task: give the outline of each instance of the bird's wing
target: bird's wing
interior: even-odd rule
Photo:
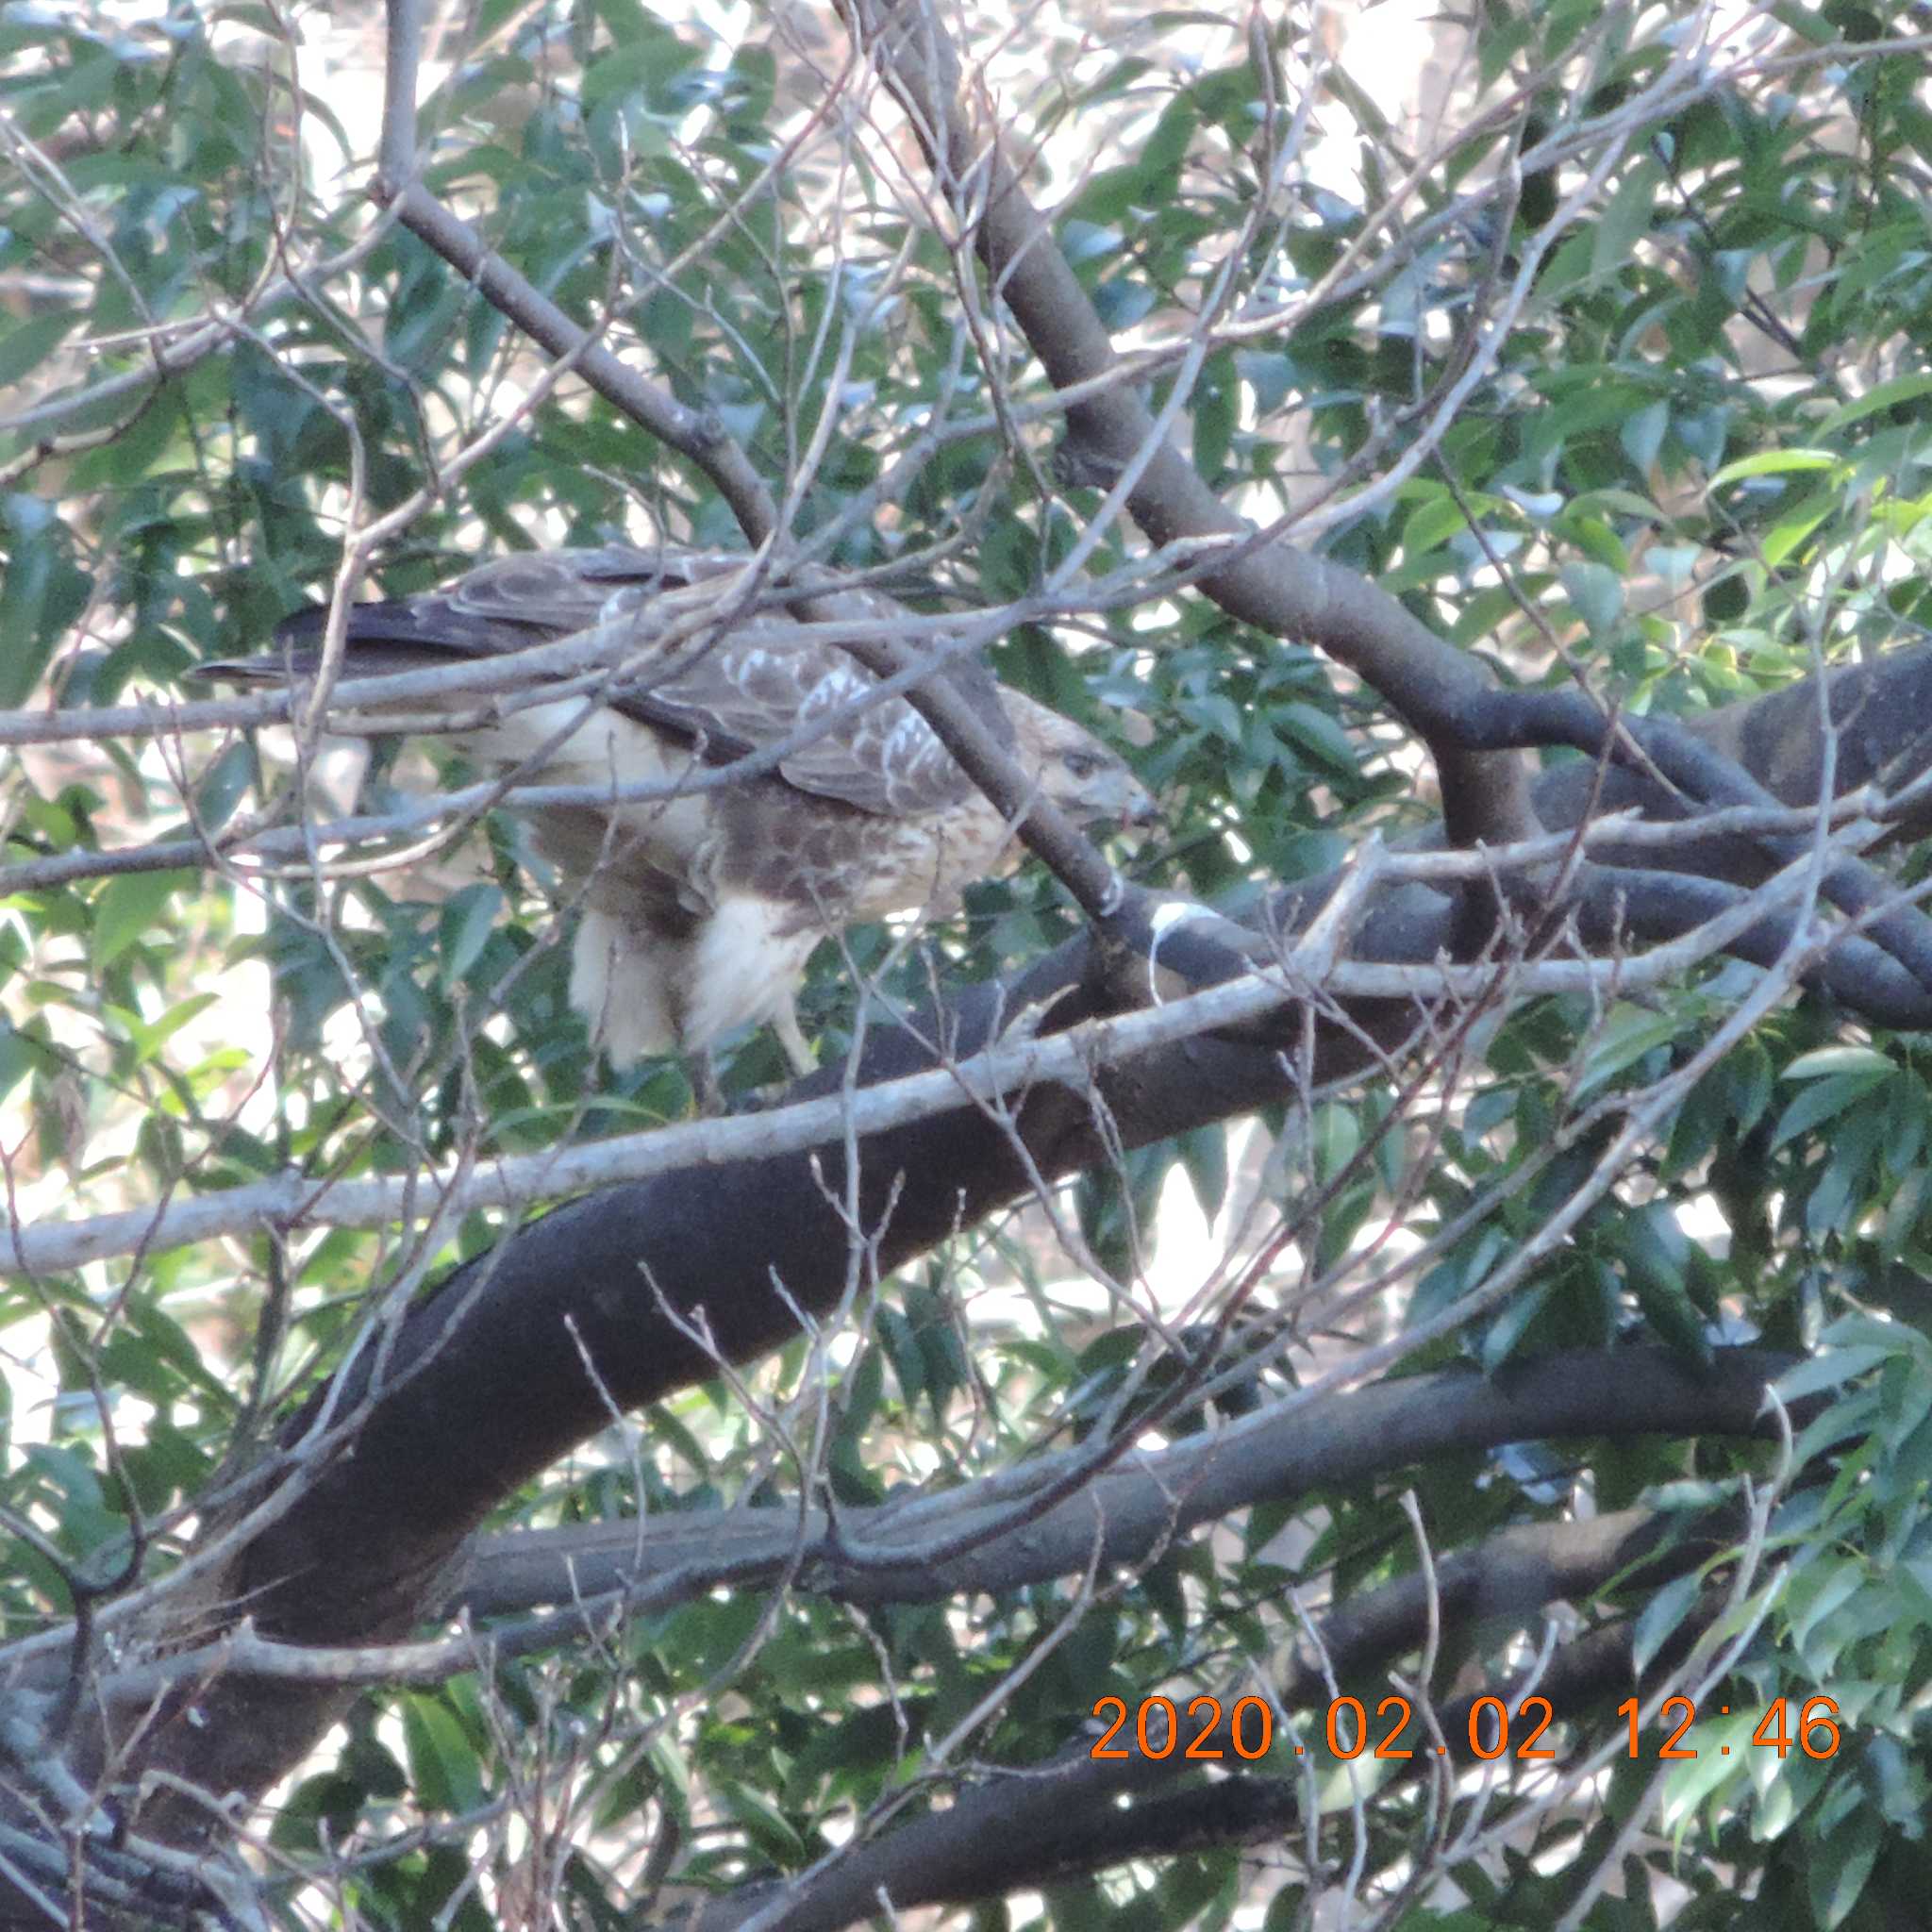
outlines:
[[[872,675],[829,640],[810,636],[783,607],[754,610],[717,637],[684,628],[660,641],[649,636],[651,608],[664,592],[731,573],[746,560],[729,552],[610,547],[511,554],[485,563],[437,591],[350,606],[345,625],[357,674],[368,674],[508,653],[606,625],[639,627],[624,683],[606,702],[631,719],[701,745],[707,761],[724,764],[792,734],[801,724],[842,712],[823,737],[781,760],[777,774],[801,791],[879,814],[907,816],[944,809],[971,795],[971,783],[924,720],[900,696],[855,710],[876,687]],[[202,675],[257,681],[313,674],[327,612],[320,607],[295,613],[278,625],[276,652],[201,666]],[[957,658],[937,674],[960,690],[1004,746],[1013,743],[1013,727],[990,670],[975,658]],[[867,622],[903,613],[903,606],[874,591],[839,592],[837,608]],[[613,655],[624,655],[626,640],[612,638]]]
[[[355,656],[355,674],[364,675],[516,652],[588,630],[608,615],[634,612],[663,592],[728,572],[744,560],[730,554],[673,548],[646,550],[615,546],[512,554],[479,565],[436,590],[396,598],[353,603],[346,613],[346,640]],[[263,683],[312,675],[318,665],[328,607],[316,605],[291,613],[275,626],[275,649],[254,657],[207,662],[194,669],[198,677]]]
[[[588,630],[610,612],[636,610],[664,591],[724,574],[741,560],[723,553],[610,547],[516,553],[479,565],[437,590],[394,599],[352,604],[347,614],[347,637],[359,650],[386,644],[439,657],[484,657],[520,650]],[[318,646],[326,618],[325,606],[296,611],[276,627],[277,643],[297,647],[296,666],[304,667],[299,646]]]
[[[915,816],[950,808],[972,794],[973,786],[933,730],[902,695],[872,702],[878,681],[833,641],[808,633],[781,608],[752,612],[717,640],[690,637],[636,664],[636,679],[609,700],[627,715],[702,742],[708,758],[724,763],[794,734],[801,725],[830,720],[824,734],[782,758],[777,774],[798,790],[884,816]],[[991,672],[976,659],[963,659],[937,673],[959,688],[1006,746],[1014,733]],[[845,592],[839,597],[839,610],[863,622],[905,614],[898,604],[871,592]]]

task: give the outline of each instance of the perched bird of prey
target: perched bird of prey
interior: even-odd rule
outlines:
[[[536,841],[582,903],[569,991],[617,1069],[672,1049],[701,1053],[741,1024],[770,1022],[798,1072],[813,1064],[791,1003],[811,951],[845,925],[917,908],[943,915],[969,883],[1005,869],[1020,856],[1012,831],[903,696],[876,699],[877,681],[831,639],[781,605],[729,616],[745,558],[690,550],[608,547],[511,556],[478,567],[434,592],[350,607],[343,676],[353,677],[493,657],[591,633],[610,676],[587,693],[541,697],[547,670],[509,693],[465,692],[329,720],[334,730],[440,733],[473,758],[537,785],[669,787],[668,796],[535,810]],[[1083,823],[1145,823],[1154,807],[1122,758],[1076,724],[995,681],[980,663],[966,659],[935,674],[958,683],[1045,795]],[[260,683],[315,676],[325,612],[309,609],[280,625],[277,653],[203,666],[203,675]],[[822,719],[826,730],[739,780],[679,791],[678,783],[772,747]],[[837,605],[841,619],[905,617],[903,607],[872,592],[845,593]]]

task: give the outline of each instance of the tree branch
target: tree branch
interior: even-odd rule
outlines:
[[[422,26],[421,0],[389,0],[389,54],[380,168],[371,194],[407,228],[464,275],[489,302],[554,356],[571,358],[586,382],[629,418],[695,465],[717,488],[747,536],[774,563],[783,560],[778,504],[715,414],[692,411],[634,373],[486,246],[475,231],[438,203],[416,178],[415,80]],[[1124,887],[1113,868],[1066,814],[1045,797],[963,693],[938,678],[908,688],[906,699],[932,727],[962,768],[1092,920],[1104,921],[1118,909]],[[918,667],[918,660],[894,640],[841,637],[835,641],[875,675],[891,679]],[[841,615],[841,599],[824,593],[812,601],[827,618]]]
[[[1010,1531],[999,1527],[1011,1499],[980,1499],[978,1484],[906,1503],[840,1510],[836,1542],[828,1517],[795,1505],[495,1535],[471,1550],[450,1601],[476,1615],[590,1599],[675,1573],[681,1600],[725,1579],[743,1588],[796,1571],[797,1589],[859,1604],[926,1602],[969,1593],[997,1593],[1079,1574],[1093,1560],[1108,1571],[1141,1562],[1174,1539],[1255,1503],[1372,1481],[1435,1457],[1571,1436],[1772,1435],[1762,1391],[1799,1358],[1755,1349],[1721,1350],[1708,1379],[1659,1348],[1542,1355],[1499,1383],[1453,1370],[1271,1407],[1105,1473],[1049,1514]],[[1633,1523],[1607,1516],[1574,1525],[1537,1525],[1442,1565],[1438,1577],[1445,1605],[1484,1609],[1564,1594],[1609,1546],[1624,1553],[1603,1574],[1634,1558]],[[1379,1655],[1414,1641],[1417,1580],[1389,1586],[1329,1622],[1341,1652]],[[968,1555],[930,1562],[919,1546],[941,1537],[949,1542],[983,1524],[984,1540]],[[1045,1482],[1062,1458],[1044,1457],[1028,1468]],[[901,1550],[896,1568],[878,1559]]]
[[[1178,1753],[1159,1757],[1134,1748],[1116,1758],[1096,1757],[1086,1737],[1044,1763],[1010,1769],[954,1790],[951,1803],[833,1854],[816,1870],[769,1884],[745,1886],[696,1911],[670,1920],[682,1932],[731,1932],[755,1923],[761,1932],[829,1932],[877,1916],[884,1902],[896,1912],[929,1905],[975,1903],[1074,1874],[1090,1874],[1124,1861],[1279,1839],[1301,1821],[1314,1771],[1291,1777],[1237,1769],[1208,1783]],[[1558,1646],[1536,1677],[1536,1688],[1566,1724],[1605,1707],[1612,1697],[1637,1688],[1634,1620],[1615,1623]],[[1647,1682],[1676,1667],[1724,1607],[1721,1591],[1711,1591],[1688,1614],[1647,1668]],[[1460,1740],[1480,1700],[1500,1695],[1507,1706],[1519,1693],[1520,1678],[1482,1686],[1436,1706],[1444,1735]],[[1323,1712],[1328,1696],[1326,1678],[1317,1672],[1296,1680],[1278,1699],[1283,1711]],[[1419,1749],[1395,1774],[1411,1780],[1431,1771],[1434,1756]],[[1229,1764],[1231,1729],[1224,1718],[1208,1739]],[[1597,1550],[1598,1561],[1617,1564],[1621,1550]],[[1377,1659],[1359,1654],[1349,1660],[1358,1672]],[[1579,1555],[1574,1568],[1586,1574],[1591,1559]]]
[[[1380,691],[1427,742],[1438,765],[1450,839],[1458,843],[1516,840],[1536,830],[1525,767],[1515,756],[1466,752],[1455,727],[1457,711],[1491,690],[1486,667],[1437,637],[1392,599],[1351,571],[1267,540],[1218,499],[1178,450],[1163,438],[1137,391],[1119,380],[1068,408],[1069,434],[1112,467],[1143,466],[1127,500],[1132,516],[1154,543],[1219,541],[1226,557],[1200,575],[1200,588],[1225,610],[1273,636],[1317,642]],[[1003,155],[997,132],[963,109],[958,56],[932,8],[921,0],[849,0],[847,19],[903,102],[941,188],[961,219],[974,225],[974,242],[997,289],[1056,388],[1067,389],[1119,371],[1110,337]]]

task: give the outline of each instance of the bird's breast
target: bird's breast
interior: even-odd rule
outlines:
[[[525,781],[558,784],[659,782],[686,769],[691,761],[690,749],[606,707],[575,699],[550,700],[508,712],[499,718],[451,735],[474,758],[509,767],[528,766]]]
[[[603,871],[642,865],[662,873],[687,873],[714,829],[717,790],[676,791],[703,769],[690,747],[606,708],[586,713],[582,702],[558,701],[528,708],[460,737],[469,755],[518,773],[522,783],[579,786],[613,792],[635,787],[665,788],[664,797],[612,798],[608,805],[545,808],[538,814],[540,841],[554,862],[579,883]]]
[[[953,911],[965,886],[1002,870],[1019,849],[999,812],[977,797],[947,812],[881,821],[848,918],[866,921],[921,909],[941,917]]]

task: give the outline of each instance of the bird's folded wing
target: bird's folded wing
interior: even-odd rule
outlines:
[[[902,696],[867,703],[877,688],[874,678],[829,638],[808,630],[782,608],[756,609],[722,631],[659,622],[662,595],[733,572],[746,560],[726,552],[610,547],[510,555],[478,566],[439,591],[351,606],[345,623],[354,675],[405,670],[457,658],[498,656],[605,626],[623,679],[605,701],[623,715],[701,746],[708,763],[726,764],[826,719],[825,733],[782,759],[778,774],[801,791],[899,818],[947,809],[972,794],[972,784],[924,721]],[[319,606],[283,620],[274,653],[201,666],[202,675],[257,681],[314,674],[326,611]],[[1005,744],[1013,732],[990,670],[967,658],[938,673],[961,690]],[[838,607],[867,622],[904,614],[902,606],[882,594],[841,592]]]

